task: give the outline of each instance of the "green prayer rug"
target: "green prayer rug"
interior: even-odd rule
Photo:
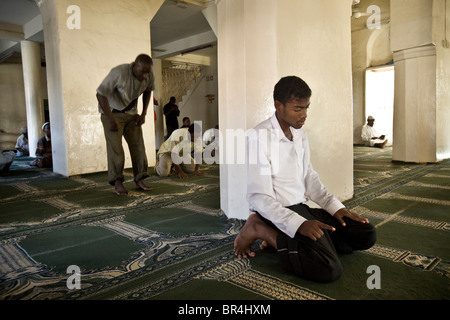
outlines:
[[[53,173],[48,169],[28,168],[29,158],[18,158],[13,164],[8,175],[0,178],[0,299],[7,300],[304,300],[448,300],[450,296],[450,235],[450,159],[434,164],[415,164],[392,162],[392,148],[381,149],[362,147],[354,147],[354,197],[344,202],[347,207],[370,220],[377,227],[378,239],[376,245],[369,250],[341,256],[344,271],[342,277],[333,283],[321,284],[301,279],[280,269],[275,251],[258,249],[258,243],[254,244],[256,258],[238,260],[233,253],[233,242],[244,222],[227,218],[220,209],[219,165],[202,165],[203,176],[181,180],[174,174],[166,178],[157,177],[151,168],[146,183],[154,189],[148,193],[135,189],[131,170],[126,170],[125,186],[131,191],[130,196],[116,196],[104,172],[67,178]]]

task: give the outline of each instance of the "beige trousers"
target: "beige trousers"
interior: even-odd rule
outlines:
[[[148,163],[146,155],[144,142],[143,138],[142,127],[135,124],[136,120],[139,115],[135,114],[121,113],[113,113],[114,116],[118,124],[118,132],[109,131],[110,126],[108,117],[102,113],[101,120],[103,125],[107,148],[108,170],[108,181],[112,186],[119,179],[124,181],[123,171],[125,162],[125,156],[122,144],[122,137],[124,137],[128,145],[131,157],[134,177],[134,181],[137,182],[149,176],[148,173]]]
[[[171,158],[171,154],[169,153],[164,153],[159,156],[159,159],[155,167],[155,171],[159,176],[163,177],[167,177],[170,173],[173,162]],[[195,165],[194,160],[191,156],[191,162],[192,163],[188,164],[181,163],[180,166],[185,173],[191,173],[195,171]]]

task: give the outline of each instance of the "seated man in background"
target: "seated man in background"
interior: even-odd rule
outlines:
[[[51,123],[47,122],[43,124],[42,129],[45,133],[43,137],[39,139],[37,144],[36,155],[37,159],[30,163],[31,166],[36,166],[40,168],[52,168],[52,156],[51,135],[50,124]]]
[[[384,148],[386,145],[388,141],[389,140],[385,139],[385,135],[380,135],[378,134],[373,126],[375,121],[374,117],[370,116],[369,116],[367,120],[367,124],[363,126],[361,136],[367,146],[373,147]]]
[[[15,148],[16,148],[17,152],[17,156],[28,156],[29,154],[29,148],[27,131],[27,127],[22,127],[21,130],[22,134],[18,137]]]

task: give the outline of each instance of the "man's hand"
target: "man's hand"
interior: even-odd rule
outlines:
[[[177,173],[179,174],[178,175],[180,179],[188,179],[188,176],[185,172],[181,171]]]
[[[112,116],[110,119],[110,128],[109,130],[113,132],[117,132],[118,130],[118,124],[115,118]]]
[[[362,223],[369,223],[368,219],[362,217],[357,214],[352,212],[345,208],[343,208],[339,210],[334,214],[334,217],[344,226],[346,225],[343,219],[341,218],[346,217],[347,217],[355,221]]]
[[[174,165],[174,167],[180,179],[187,179],[188,177],[188,176],[182,169],[180,165]]]
[[[118,125],[116,120],[114,117],[109,104],[108,99],[104,96],[98,93],[97,93],[96,97],[103,112],[106,115],[109,120],[110,125],[109,130],[113,132],[117,132],[118,130]]]
[[[195,170],[194,173],[195,176],[204,176],[205,174],[204,173],[199,171],[200,170]]]
[[[144,124],[145,122],[145,114],[141,114],[143,115],[138,116],[136,120],[136,126],[140,126]]]
[[[314,241],[316,241],[324,235],[324,233],[322,229],[333,231],[335,231],[335,228],[326,224],[323,223],[317,220],[307,220],[302,223],[298,230],[299,233],[304,236],[308,237]]]

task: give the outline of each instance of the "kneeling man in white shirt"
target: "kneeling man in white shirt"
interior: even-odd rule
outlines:
[[[310,106],[311,89],[301,78],[290,76],[281,79],[275,86],[274,93],[275,112],[272,117],[262,122],[249,133],[247,142],[248,178],[247,199],[253,212],[235,239],[234,250],[237,257],[244,258],[256,256],[250,247],[258,239],[263,240],[261,248],[269,246],[277,250],[280,264],[283,268],[294,273],[303,278],[319,282],[332,282],[342,275],[342,267],[337,253],[350,253],[356,250],[364,250],[370,248],[376,242],[376,232],[374,226],[366,219],[350,211],[333,195],[328,192],[310,162],[310,153],[307,135],[303,128],[307,117],[307,110]],[[316,203],[323,209],[311,208],[304,203],[310,200]]]

